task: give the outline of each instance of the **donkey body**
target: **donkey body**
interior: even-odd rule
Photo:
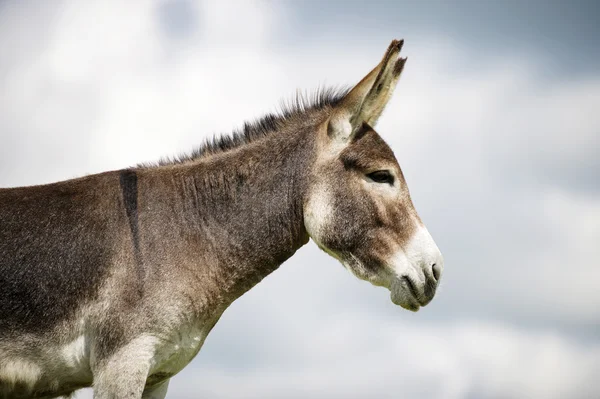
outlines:
[[[390,289],[393,302],[413,311],[432,300],[442,269],[441,255],[414,210],[402,173],[391,150],[373,129],[403,69],[405,59],[397,58],[403,42],[393,41],[379,65],[349,92],[324,92],[311,104],[300,104],[278,116],[268,116],[233,137],[207,144],[191,156],[157,165],[109,172],[42,186],[0,189],[0,398],[58,397],[92,385],[95,398],[164,398],[170,378],[190,362],[199,351],[208,333],[228,306],[295,253],[310,238],[360,278]]]

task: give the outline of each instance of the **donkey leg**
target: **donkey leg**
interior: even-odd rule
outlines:
[[[128,344],[116,351],[106,359],[99,359],[96,363],[94,369],[94,399],[140,399],[143,393],[150,368],[151,360],[154,352],[155,340],[150,337],[145,337],[141,336],[133,340]]]
[[[143,391],[142,399],[164,399],[167,393],[168,385],[170,380],[168,379],[161,383],[148,388]]]
[[[93,388],[94,394],[93,399],[140,399],[144,390],[148,369],[148,364],[141,368],[140,365],[124,363],[120,365],[118,360],[117,360],[107,365],[99,374],[99,378],[95,378]]]

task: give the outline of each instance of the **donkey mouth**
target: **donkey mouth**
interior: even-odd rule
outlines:
[[[393,282],[390,290],[391,292],[390,296],[393,303],[400,306],[405,309],[415,312],[419,310],[421,306],[426,306],[431,300],[431,298],[425,298],[419,294],[419,291],[415,283],[407,276],[402,276]]]

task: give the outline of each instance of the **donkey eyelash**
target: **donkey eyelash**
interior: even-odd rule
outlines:
[[[367,177],[373,181],[377,183],[386,183],[392,185],[394,184],[394,178],[392,174],[388,171],[384,170],[379,170],[381,171],[377,171],[367,174]]]

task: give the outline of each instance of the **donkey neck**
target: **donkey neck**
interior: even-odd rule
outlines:
[[[210,281],[205,284],[212,288],[211,297],[219,297],[221,302],[226,306],[255,285],[295,253],[295,251],[308,242],[308,235],[304,226],[303,201],[315,149],[312,128],[297,128],[292,131],[275,132],[252,142],[230,150],[204,157],[174,169],[180,177],[172,180],[180,186],[178,192],[182,193],[183,207],[186,214],[186,226],[198,239],[197,244],[208,250],[201,256],[208,261],[198,267],[210,269]]]

